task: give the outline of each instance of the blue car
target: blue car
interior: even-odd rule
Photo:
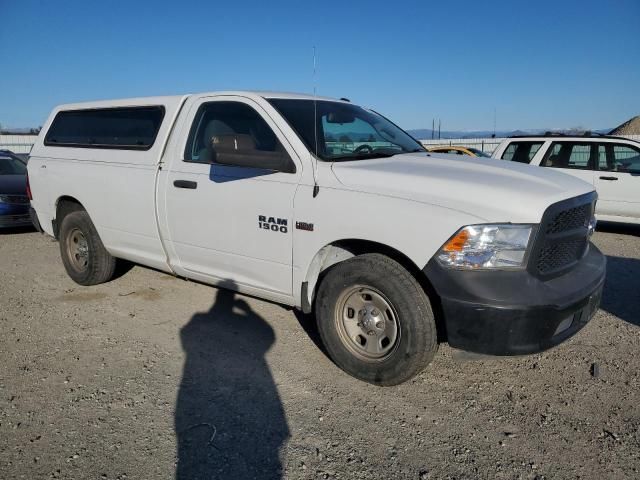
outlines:
[[[32,226],[32,222],[29,210],[30,204],[27,192],[27,170],[26,163],[11,152],[4,150],[0,150],[0,228],[7,228]]]

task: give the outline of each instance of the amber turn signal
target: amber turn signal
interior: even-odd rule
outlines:
[[[448,252],[461,252],[464,248],[469,238],[469,233],[467,229],[463,229],[456,234],[443,248],[443,251]]]

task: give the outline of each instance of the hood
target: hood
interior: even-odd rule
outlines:
[[[387,158],[341,162],[335,162],[332,167],[335,176],[346,187],[355,190],[392,196],[439,206],[467,213],[487,222],[538,223],[548,206],[556,202],[593,191],[593,185],[566,174],[542,167],[486,158],[417,153],[398,155]]]
[[[0,175],[0,194],[22,195],[26,195],[26,175]]]

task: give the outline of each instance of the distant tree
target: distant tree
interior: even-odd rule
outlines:
[[[339,137],[339,141],[343,143],[352,143],[352,142],[351,138],[347,135],[343,135]]]

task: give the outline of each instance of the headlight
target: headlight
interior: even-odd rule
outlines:
[[[437,256],[440,263],[449,267],[471,269],[504,268],[519,268],[524,266],[525,257],[532,231],[532,225],[524,225],[498,224],[496,225],[476,225],[464,227],[442,247]]]

